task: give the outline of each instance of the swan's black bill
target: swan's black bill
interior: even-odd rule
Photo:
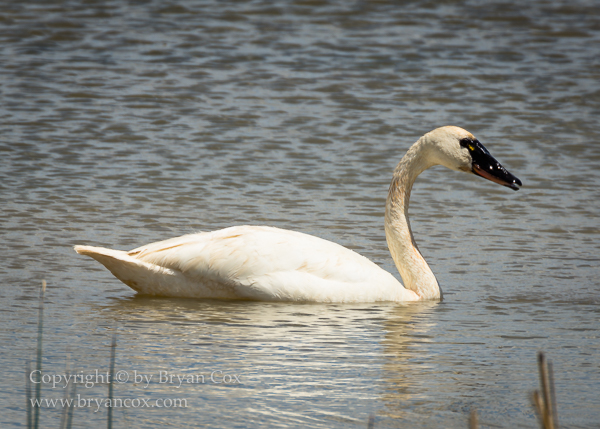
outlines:
[[[472,172],[484,178],[515,190],[519,190],[522,185],[521,181],[502,166],[478,140],[465,139],[465,141],[461,141],[461,145],[468,148],[472,158]]]

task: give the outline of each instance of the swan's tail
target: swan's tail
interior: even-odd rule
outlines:
[[[131,256],[127,252],[98,247],[77,245],[73,247],[77,253],[91,257],[103,265],[118,279],[136,291],[141,293],[153,295],[163,295],[169,290],[169,286],[172,282],[174,277],[180,276],[181,274],[170,269],[142,261]]]

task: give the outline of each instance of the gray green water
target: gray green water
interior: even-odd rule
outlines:
[[[1,427],[22,427],[25,423],[25,361],[35,356],[38,289],[42,279],[48,280],[43,365],[48,374],[63,373],[67,360],[80,375],[108,371],[111,335],[118,334],[116,370],[155,377],[147,387],[131,379],[115,386],[115,397],[147,400],[186,399],[188,408],[119,408],[114,411],[115,427],[264,427],[363,428],[374,413],[377,427],[466,428],[469,411],[476,408],[486,427],[538,427],[528,397],[537,384],[536,351],[545,350],[554,363],[560,423],[571,428],[597,427],[600,420],[600,232],[598,215],[600,207],[600,7],[593,1],[533,1],[521,6],[499,1],[396,2],[292,1],[288,2],[74,1],[63,2],[3,2],[0,6],[0,305]],[[408,147],[422,134],[446,123],[468,128],[525,186],[518,192],[438,167],[421,175],[412,194],[411,217],[416,240],[446,292],[444,302],[414,304],[308,305],[139,298],[95,262],[72,252],[73,244],[90,244],[123,249],[200,230],[211,230],[237,224],[265,224],[311,233],[355,249],[396,275],[383,233],[383,207],[391,172]],[[76,427],[105,426],[106,409],[93,406],[75,409]],[[205,375],[205,384],[160,382],[160,373]],[[60,408],[42,408],[43,427],[59,427]],[[84,398],[106,398],[106,384],[76,390]],[[60,398],[64,390],[44,383],[42,398]],[[213,370],[229,376],[230,384],[218,384],[209,379]]]

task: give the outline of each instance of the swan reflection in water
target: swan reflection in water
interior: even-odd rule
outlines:
[[[404,286],[392,275],[359,254],[335,243],[302,233],[265,226],[236,226],[217,231],[192,234],[143,246],[128,252],[88,246],[74,246],[78,253],[92,257],[104,265],[121,281],[139,293],[156,296],[271,301],[356,303],[361,302],[437,300],[441,298],[441,291],[437,280],[419,251],[413,237],[408,217],[409,200],[412,187],[418,175],[434,165],[442,165],[454,170],[475,174],[515,190],[521,186],[520,180],[506,170],[471,133],[458,127],[446,126],[427,133],[411,146],[394,171],[385,207],[385,232],[389,250],[403,281]]]
[[[221,401],[220,407],[234,407],[242,418],[246,404],[249,410],[272,410],[276,419],[292,422],[304,414],[326,420],[334,408],[331,404],[345,404],[338,411],[344,419],[366,418],[371,413],[392,418],[405,417],[405,409],[416,400],[424,400],[430,395],[422,384],[430,351],[422,346],[434,324],[432,314],[440,305],[435,300],[408,304],[389,303],[349,304],[309,304],[283,305],[279,303],[151,298],[137,295],[97,305],[97,313],[108,326],[119,326],[119,358],[133,365],[140,374],[156,374],[160,371],[171,373],[204,375],[208,381],[212,370],[238,375],[242,386],[214,385],[208,382],[202,386],[183,386],[181,392],[191,403]],[[123,394],[133,395],[142,391],[157,397],[173,393],[173,385],[152,383],[145,391],[142,386],[123,386]],[[159,415],[161,410],[146,410]]]

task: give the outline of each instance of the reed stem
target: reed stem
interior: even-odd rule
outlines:
[[[32,428],[32,415],[31,392],[31,382],[30,378],[31,372],[31,362],[28,360],[26,364],[26,396],[27,424],[27,428],[30,429]]]
[[[469,428],[472,429],[478,429],[478,417],[477,413],[475,409],[474,408],[471,412],[469,420]]]
[[[113,393],[113,381],[115,364],[116,346],[116,335],[113,335],[111,347],[110,369],[109,392],[109,401],[107,425],[108,429],[112,429],[112,415]]]
[[[532,399],[533,404],[538,414],[542,429],[558,429],[558,424],[556,414],[556,404],[554,390],[554,384],[552,367],[551,363],[548,363],[543,352],[538,352],[538,365],[541,389],[541,392],[537,390],[533,392]]]
[[[42,280],[42,286],[40,291],[39,302],[38,334],[37,345],[36,380],[36,402],[37,406],[34,407],[34,413],[32,429],[38,429],[39,425],[39,415],[41,403],[41,384],[42,372],[41,374],[42,366],[42,348],[43,326],[44,297],[46,288],[46,280]]]

